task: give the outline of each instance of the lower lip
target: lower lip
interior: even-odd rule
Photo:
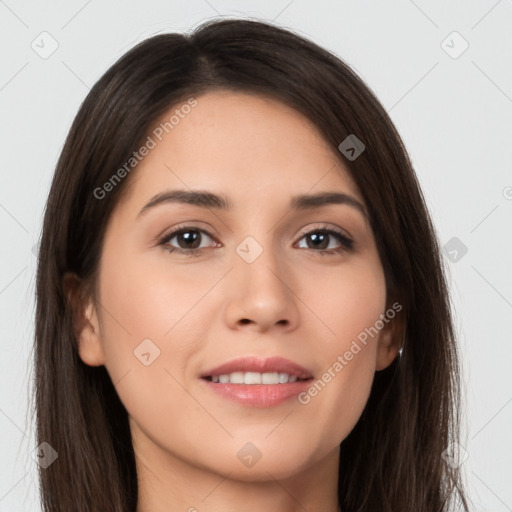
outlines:
[[[243,384],[217,383],[201,378],[202,381],[214,392],[225,398],[232,400],[245,406],[265,408],[280,405],[304,391],[310,386],[312,379],[290,383],[269,385],[261,384],[247,385]]]

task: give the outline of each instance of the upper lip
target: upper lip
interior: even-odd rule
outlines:
[[[251,372],[270,373],[272,372],[285,373],[296,376],[302,379],[308,379],[313,377],[312,373],[307,369],[300,365],[290,360],[280,357],[273,357],[262,359],[250,356],[251,357],[242,357],[232,360],[201,373],[200,377],[208,377],[229,374],[235,372]]]

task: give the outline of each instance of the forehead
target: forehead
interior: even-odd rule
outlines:
[[[275,99],[238,92],[216,91],[196,97],[197,102],[193,108],[182,108],[186,101],[173,106],[154,123],[148,134],[153,146],[140,162],[130,178],[132,182],[125,201],[138,201],[142,197],[148,197],[166,188],[199,189],[222,193],[233,198],[234,203],[260,198],[288,201],[290,196],[332,188],[345,191],[364,202],[359,190],[339,156],[328,144],[315,125],[300,113]]]

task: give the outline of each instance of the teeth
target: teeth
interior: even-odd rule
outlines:
[[[264,384],[276,384],[280,382],[279,379],[279,375],[276,371],[271,373],[265,373],[261,374],[261,383]]]
[[[211,377],[213,382],[220,383],[245,384],[271,384],[269,385],[278,384],[284,384],[298,381],[297,376],[285,373],[271,372],[267,373],[251,372],[232,372],[234,373],[214,376]]]
[[[242,376],[244,377],[243,382],[244,380],[244,384],[261,384],[262,382],[262,374],[255,372],[247,372]],[[229,377],[231,383],[231,379],[233,375],[232,373]]]
[[[236,384],[243,384],[244,382],[244,373],[242,372],[232,372],[228,377],[228,382]]]

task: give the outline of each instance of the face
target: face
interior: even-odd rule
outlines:
[[[368,398],[375,370],[388,366],[397,353],[392,321],[382,321],[390,307],[383,271],[361,194],[338,155],[330,149],[313,125],[299,113],[274,100],[234,92],[215,92],[196,97],[197,102],[160,138],[150,134],[155,144],[129,177],[130,187],[112,214],[106,232],[99,271],[98,297],[86,309],[87,324],[80,333],[80,356],[87,365],[105,365],[129,416],[136,455],[147,463],[196,468],[244,480],[284,478],[337,457],[339,445],[357,423]],[[296,370],[270,361],[268,366],[238,366],[217,373],[232,374],[233,383],[214,382],[214,368],[243,356],[264,360],[278,356],[304,368],[310,380],[273,384],[244,384],[261,376],[269,383],[281,373],[296,374]],[[339,193],[338,201],[291,201],[301,195],[315,195]],[[179,189],[190,194],[158,201],[153,198]],[[220,198],[200,202],[191,192],[214,194]],[[179,104],[154,124],[167,121]]]

